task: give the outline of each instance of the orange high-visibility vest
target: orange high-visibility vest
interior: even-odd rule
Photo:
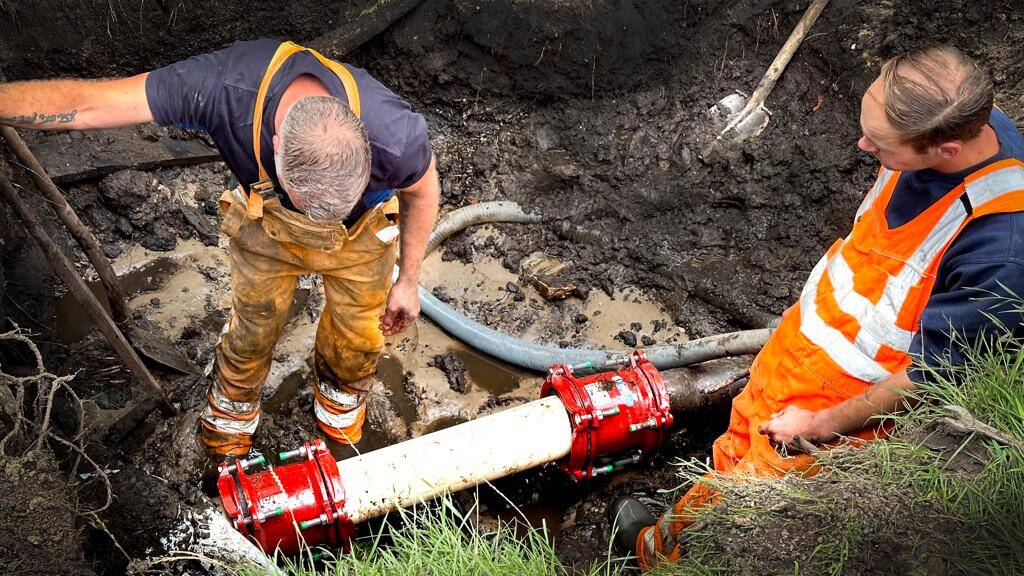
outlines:
[[[1024,163],[1012,158],[991,164],[969,175],[963,183],[908,223],[890,229],[884,215],[901,173],[882,169],[859,209],[851,234],[833,244],[811,272],[797,303],[784,312],[782,323],[752,364],[750,384],[735,398],[729,431],[715,442],[715,468],[728,472],[738,467],[754,472],[797,470],[811,465],[810,458],[781,458],[757,428],[788,404],[816,411],[838,404],[910,365],[912,359],[908,351],[933,288],[941,258],[956,236],[973,220],[986,215],[1024,210]],[[866,439],[876,436],[876,430],[863,430],[854,435]]]

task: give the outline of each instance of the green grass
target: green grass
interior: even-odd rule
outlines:
[[[438,506],[399,512],[401,528],[389,529],[386,524],[373,536],[357,540],[350,553],[324,553],[319,559],[316,552],[306,550],[299,557],[284,564],[287,573],[296,576],[421,576],[426,575],[449,576],[501,574],[506,575],[541,576],[568,574],[567,570],[558,559],[542,528],[518,529],[508,523],[500,525],[491,533],[481,533],[471,528],[472,512],[463,514],[454,507],[450,498],[442,498]],[[588,572],[574,572],[580,576],[617,576],[622,573],[622,564],[610,561],[601,566],[595,566]],[[233,573],[237,576],[255,576],[263,572],[240,567]]]

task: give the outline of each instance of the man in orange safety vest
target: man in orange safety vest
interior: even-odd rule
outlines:
[[[784,312],[780,326],[752,364],[749,383],[734,400],[728,429],[713,445],[714,467],[717,473],[771,475],[809,471],[815,460],[806,454],[783,456],[776,448],[801,439],[814,443],[830,443],[842,438],[875,439],[885,432],[876,417],[900,410],[905,393],[928,375],[922,366],[938,368],[943,357],[957,363],[963,354],[951,341],[951,329],[970,341],[991,328],[1000,313],[980,299],[981,292],[1024,294],[1024,142],[1013,121],[993,106],[993,84],[987,73],[961,51],[948,46],[928,46],[888,60],[861,100],[859,149],[874,155],[883,166],[860,206],[849,234],[832,245],[810,273],[797,303]],[[636,499],[622,499],[610,509],[618,529],[616,545],[636,554],[644,569],[681,558],[680,534],[692,520],[691,510],[715,500],[716,493],[699,483],[658,520]],[[1006,324],[1019,325],[1019,316]]]

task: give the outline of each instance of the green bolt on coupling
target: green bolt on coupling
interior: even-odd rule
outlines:
[[[322,514],[318,517],[310,520],[303,521],[299,523],[299,528],[303,530],[327,524],[330,521],[326,514]]]
[[[227,467],[227,473],[233,473],[239,468],[244,471],[251,467],[265,464],[266,460],[263,455],[259,455],[253,458],[237,460],[235,463]]]
[[[586,371],[590,372],[594,371],[594,365],[592,361],[589,361],[570,366],[570,370],[575,373],[578,372]]]
[[[284,513],[284,507],[278,507],[274,509],[269,511],[261,511],[258,516],[259,520],[263,522],[268,519],[283,515]]]
[[[639,463],[641,459],[641,455],[637,453],[628,457],[614,461],[605,465],[599,467],[593,468],[592,475],[596,476],[609,473],[623,469],[627,466]]]
[[[296,458],[300,458],[305,457],[307,451],[305,446],[304,446],[288,451],[279,452],[278,456],[279,462],[283,463]]]
[[[597,413],[600,418],[609,417],[617,415],[620,413],[620,408],[617,406],[611,408],[605,409],[598,412]]]

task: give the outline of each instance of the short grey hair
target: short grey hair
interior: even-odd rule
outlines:
[[[928,45],[890,59],[883,65],[881,74],[884,88],[884,108],[887,119],[905,143],[912,145],[918,153],[924,153],[928,148],[956,140],[968,141],[978,136],[988,121],[993,105],[993,83],[988,73],[975,61],[957,48],[946,45]]]
[[[369,182],[371,152],[365,127],[348,105],[336,98],[329,96],[307,96],[296,101],[287,112],[280,128],[280,146],[277,169],[281,183],[296,200],[309,218],[318,221],[343,221],[350,214]]]

